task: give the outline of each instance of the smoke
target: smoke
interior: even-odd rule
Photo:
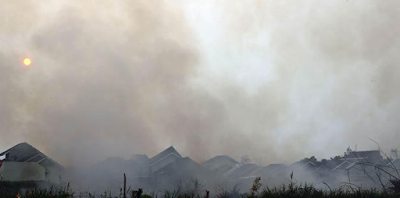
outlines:
[[[127,158],[134,153],[155,154],[172,144],[182,153],[201,162],[217,154],[227,154],[236,158],[246,154],[256,162],[265,163],[296,160],[308,156],[328,157],[339,154],[349,145],[360,144],[359,149],[374,149],[375,145],[367,139],[372,138],[388,148],[396,147],[400,139],[397,120],[399,116],[398,63],[399,41],[396,37],[400,30],[396,22],[400,18],[398,2],[350,1],[320,2],[254,1],[245,3],[226,1],[193,3],[176,1],[106,1],[101,3],[89,1],[58,1],[42,5],[36,0],[14,1],[1,0],[0,13],[0,135],[0,149],[5,149],[19,142],[27,141],[64,165],[91,164],[110,156],[121,156]],[[32,67],[21,67],[21,59],[26,56],[32,57]]]

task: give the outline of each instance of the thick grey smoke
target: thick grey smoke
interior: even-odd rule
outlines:
[[[227,154],[236,157],[246,154],[258,162],[292,161],[309,155],[328,156],[339,154],[348,146],[358,143],[362,149],[376,148],[367,139],[372,137],[387,148],[396,147],[400,139],[398,122],[400,102],[398,58],[400,29],[397,23],[400,17],[398,1],[377,2],[373,1],[298,2],[286,1],[259,1],[236,3],[228,1],[193,3],[174,1],[84,1],[57,1],[44,5],[34,0],[15,1],[1,0],[0,15],[0,146],[1,150],[23,141],[29,142],[63,164],[69,165],[90,164],[109,156],[129,157],[133,153],[154,154],[170,145],[175,145],[180,152],[201,161],[218,154]],[[32,67],[23,67],[21,61],[26,55],[33,59]]]

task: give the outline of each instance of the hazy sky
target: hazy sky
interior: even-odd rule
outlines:
[[[28,142],[61,163],[68,165],[91,164],[110,156],[130,157],[133,153],[146,153],[151,156],[171,145],[184,155],[188,155],[200,162],[216,155],[227,154],[237,158],[246,154],[255,161],[264,164],[276,162],[291,162],[308,156],[327,157],[342,154],[347,147],[357,145],[358,149],[376,149],[376,145],[367,138],[375,139],[385,150],[399,147],[400,86],[400,39],[400,1],[349,0],[323,1],[267,1],[193,1],[175,0],[171,1],[139,0],[100,1],[56,0],[43,2],[36,0],[0,0],[0,151],[22,142]],[[32,66],[24,67],[22,61],[26,56],[32,59]]]

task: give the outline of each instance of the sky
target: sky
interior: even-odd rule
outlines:
[[[172,145],[182,154],[202,162],[216,155],[229,155],[237,159],[247,154],[254,162],[264,164],[281,162],[288,163],[314,155],[320,159],[342,154],[349,146],[357,150],[376,149],[377,145],[369,139],[378,142],[384,151],[398,147],[400,136],[398,119],[400,115],[400,67],[398,67],[400,47],[399,34],[400,6],[398,1],[349,0],[327,1],[310,0],[304,1],[193,1],[175,0],[171,1],[139,0],[102,1],[54,0],[43,3],[37,0],[0,0],[0,151],[22,142],[28,142],[64,165],[89,165],[113,156],[128,158],[134,153],[145,153],[151,156]],[[29,67],[22,64],[26,56],[33,61]]]

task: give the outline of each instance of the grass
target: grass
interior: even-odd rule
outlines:
[[[270,187],[262,188],[261,178],[256,178],[249,192],[242,193],[236,188],[229,190],[217,191],[213,197],[222,198],[391,198],[400,197],[400,192],[393,190],[387,191],[376,189],[364,189],[348,185],[342,187],[338,189],[325,190],[317,189],[313,185],[303,184],[298,185],[292,182],[287,185],[284,185],[276,187]],[[118,195],[114,195],[109,191],[100,194],[84,193],[74,193],[69,187],[69,185],[63,188],[50,187],[42,189],[32,183],[23,183],[23,185],[29,185],[23,191],[19,190],[19,184],[14,182],[0,182],[0,198],[16,198],[19,192],[21,198],[124,198],[122,187]],[[181,190],[165,191],[162,195],[152,194],[153,195],[144,194],[142,189],[136,190],[129,190],[125,193],[127,198],[150,198],[154,197],[171,198],[207,198],[211,197],[208,191],[197,190],[187,191]]]
[[[282,186],[278,188],[267,188],[254,197],[282,198],[382,198],[399,197],[400,194],[393,193],[389,193],[375,189],[340,189],[327,191],[314,188],[312,185],[294,185],[290,184],[287,186]]]

